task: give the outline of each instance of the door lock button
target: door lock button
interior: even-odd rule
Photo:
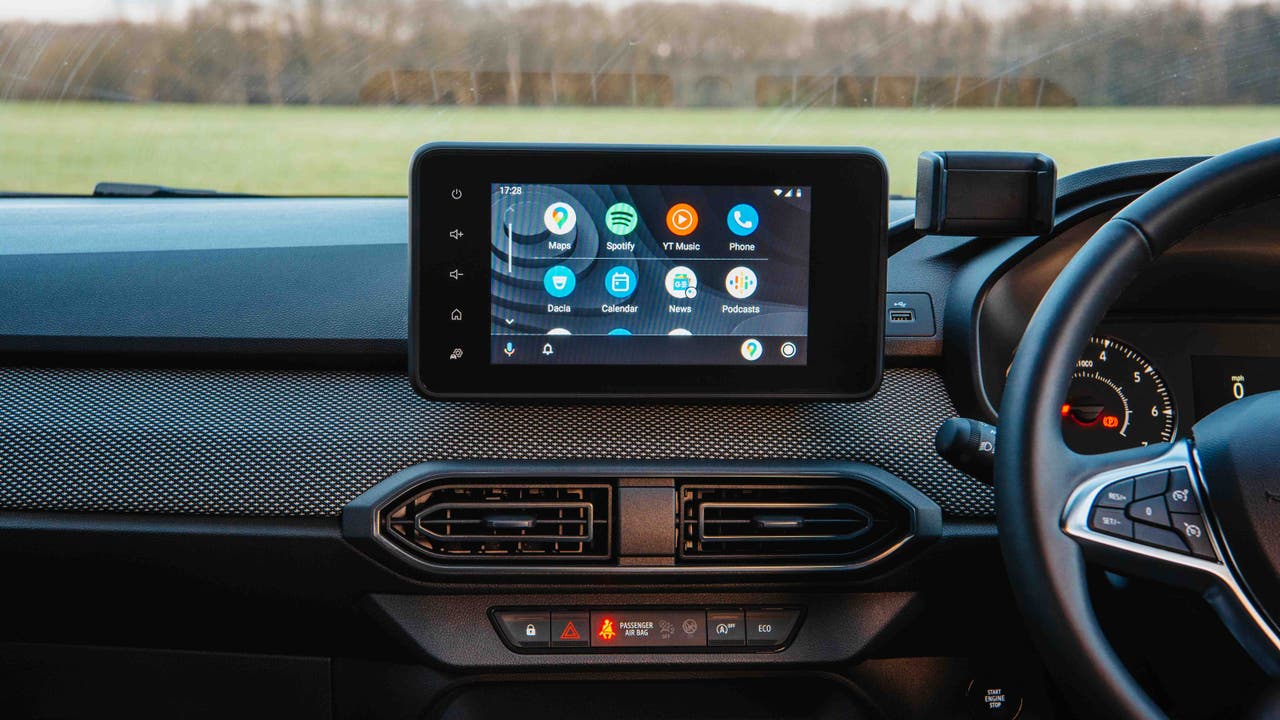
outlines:
[[[549,644],[550,612],[544,611],[512,610],[514,611],[497,611],[494,615],[499,627],[510,644],[516,647],[527,648],[546,648]]]

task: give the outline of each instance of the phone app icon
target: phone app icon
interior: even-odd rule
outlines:
[[[576,277],[571,269],[563,265],[557,265],[548,269],[544,275],[544,286],[548,294],[556,298],[565,298],[574,291],[576,284]]]
[[[605,214],[606,225],[610,232],[620,236],[628,235],[636,228],[638,221],[638,215],[634,206],[624,202],[619,202],[610,206]]]
[[[694,232],[698,225],[698,214],[692,206],[686,203],[678,203],[670,208],[666,216],[666,223],[669,231],[676,236],[686,236]]]
[[[760,358],[763,352],[763,345],[758,339],[750,338],[742,342],[741,349],[742,357],[748,361],[754,361]]]
[[[757,229],[759,222],[758,212],[753,206],[743,203],[734,206],[729,212],[727,219],[727,224],[730,231],[739,236],[746,236],[752,234]]]
[[[740,266],[732,269],[726,276],[725,285],[729,294],[738,299],[744,299],[750,297],[756,290],[758,284],[756,274],[749,267]]]
[[[576,213],[570,204],[563,202],[557,202],[549,205],[544,214],[544,224],[551,233],[558,235],[565,235],[572,231],[576,225]]]
[[[629,298],[635,291],[637,279],[636,273],[631,269],[625,266],[615,266],[606,273],[605,284],[607,292],[612,296],[619,299]]]
[[[676,266],[669,271],[665,278],[665,286],[668,293],[673,297],[680,299],[693,299],[697,293],[697,276],[691,268],[684,266]]]

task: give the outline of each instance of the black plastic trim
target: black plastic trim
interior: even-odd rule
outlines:
[[[345,507],[342,518],[343,535],[360,549],[398,568],[441,576],[490,576],[501,578],[535,575],[618,575],[665,576],[710,580],[741,575],[776,575],[862,571],[876,567],[914,547],[936,540],[942,532],[942,512],[936,503],[910,485],[876,467],[858,463],[824,462],[779,463],[668,462],[613,464],[602,463],[533,461],[496,463],[463,461],[426,463],[405,469],[362,494]],[[882,493],[908,510],[909,522],[904,535],[871,558],[853,562],[803,562],[795,564],[599,565],[492,565],[441,564],[414,555],[381,531],[380,514],[392,503],[423,484],[443,480],[467,482],[516,477],[529,479],[552,478],[562,482],[625,478],[662,478],[778,480],[794,479],[799,482],[838,481],[860,483]]]

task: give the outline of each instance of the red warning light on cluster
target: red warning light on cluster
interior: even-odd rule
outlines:
[[[1116,416],[1107,415],[1109,416],[1103,416],[1102,421],[1103,428],[1112,429],[1119,427],[1119,418]]]
[[[603,640],[608,641],[613,640],[616,635],[612,618],[607,617],[602,619],[601,626],[597,633],[598,636]]]

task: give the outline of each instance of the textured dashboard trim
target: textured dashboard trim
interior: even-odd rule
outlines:
[[[879,466],[921,490],[953,517],[985,517],[995,512],[992,489],[948,466],[932,449],[935,427],[956,414],[940,375],[931,369],[889,368],[875,397],[854,403],[750,404],[679,403],[560,405],[432,402],[416,396],[403,373],[357,371],[33,368],[0,368],[0,509],[16,510],[260,516],[337,517],[348,502],[383,479],[411,465],[432,460],[488,459],[605,460],[851,460]]]

